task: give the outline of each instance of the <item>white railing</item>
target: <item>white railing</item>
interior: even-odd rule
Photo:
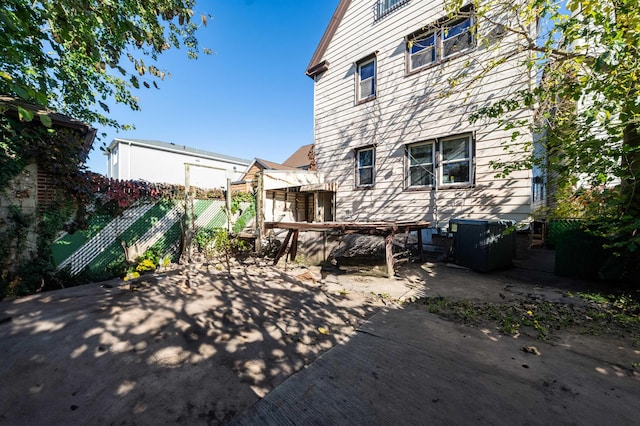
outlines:
[[[409,2],[411,0],[378,0],[376,4],[375,11],[376,16],[375,19],[378,20],[389,14],[403,5]]]

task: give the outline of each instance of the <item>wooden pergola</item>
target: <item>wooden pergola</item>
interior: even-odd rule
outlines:
[[[298,237],[300,231],[337,231],[344,235],[351,234],[380,235],[384,237],[385,245],[385,256],[387,269],[389,278],[393,277],[395,273],[393,255],[393,238],[395,234],[413,231],[420,231],[430,227],[432,223],[425,221],[407,221],[403,222],[314,222],[310,223],[304,222],[265,222],[264,224],[266,229],[285,229],[289,231],[275,258],[274,263],[277,263],[286,252],[289,246],[289,259],[295,259],[297,253]],[[422,258],[422,233],[418,232],[418,244]]]

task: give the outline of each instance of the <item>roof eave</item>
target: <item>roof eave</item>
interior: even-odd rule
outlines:
[[[337,7],[316,49],[307,68],[306,73],[311,79],[328,69],[328,62],[322,59],[331,41],[351,2],[351,0],[341,0]]]
[[[308,69],[305,73],[308,76],[312,79],[321,74],[327,70],[329,66],[329,63],[325,60]]]
[[[16,97],[4,95],[0,95],[0,104],[4,104],[9,106],[8,112],[18,118],[17,105],[32,111],[38,115],[46,115],[50,117],[53,127],[61,127],[71,129],[79,132],[83,138],[83,143],[82,147],[84,155],[88,155],[92,147],[97,131],[91,124],[81,121],[69,116],[53,111],[46,107],[28,102]]]

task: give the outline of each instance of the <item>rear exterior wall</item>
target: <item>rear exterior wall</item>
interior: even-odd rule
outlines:
[[[323,57],[329,64],[329,69],[316,77],[314,85],[315,153],[319,170],[325,174],[327,182],[337,182],[336,207],[336,221],[428,220],[438,227],[453,217],[460,218],[526,220],[531,212],[531,171],[517,171],[505,178],[498,178],[490,162],[508,159],[502,143],[507,142],[520,154],[533,138],[527,128],[521,129],[522,136],[512,141],[511,132],[502,131],[492,122],[470,123],[470,114],[480,107],[532,84],[530,74],[514,58],[475,83],[462,77],[454,91],[445,95],[451,88],[448,80],[467,72],[471,75],[477,74],[485,62],[504,53],[497,45],[478,46],[468,53],[415,73],[408,73],[406,67],[406,36],[446,16],[443,3],[436,1],[412,1],[380,20],[375,22],[370,0],[353,0]],[[471,185],[414,189],[407,184],[407,164],[406,147],[410,144],[469,133],[473,136],[474,177]],[[357,61],[375,53],[377,63],[376,98],[359,104],[356,98]],[[368,146],[375,147],[375,184],[369,188],[357,188],[355,150]],[[514,113],[514,118],[529,120],[532,114],[528,109]],[[480,26],[477,31],[490,31],[487,27]]]

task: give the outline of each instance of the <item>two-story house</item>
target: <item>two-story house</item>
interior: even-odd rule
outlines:
[[[443,0],[341,0],[306,70],[306,74],[314,80],[314,150],[317,167],[337,187],[335,217],[336,221],[429,221],[437,228],[445,228],[450,218],[527,220],[531,212],[531,171],[516,171],[505,177],[498,177],[491,163],[505,160],[511,152],[522,153],[533,140],[529,124],[533,110],[523,109],[512,113],[513,127],[521,126],[519,138],[488,121],[469,122],[470,115],[479,108],[535,83],[534,78],[518,58],[528,53],[505,52],[504,38],[510,36],[502,23],[508,17],[498,16],[479,22],[471,4],[466,4],[456,14],[447,13]]]

